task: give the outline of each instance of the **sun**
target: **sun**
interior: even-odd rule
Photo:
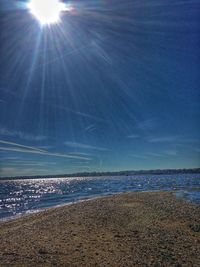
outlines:
[[[65,10],[65,4],[61,2],[58,0],[30,0],[29,4],[28,2],[28,7],[30,10],[31,14],[33,14],[35,18],[39,21],[41,25],[49,24],[58,23],[60,19],[60,12]]]

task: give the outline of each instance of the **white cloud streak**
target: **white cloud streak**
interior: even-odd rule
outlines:
[[[144,160],[148,159],[148,157],[143,155],[131,155],[129,156],[133,157],[137,159]]]
[[[95,124],[92,124],[90,125],[85,128],[85,132],[90,132],[88,133],[95,131],[96,129],[96,128]]]
[[[102,147],[98,147],[85,144],[75,142],[71,142],[67,141],[68,142],[64,142],[65,145],[69,147],[77,148],[86,149],[93,150],[106,151],[110,151],[110,149]]]
[[[136,134],[131,134],[133,135],[128,135],[127,138],[133,139],[137,138],[141,137],[140,136]]]
[[[45,150],[42,150],[36,147],[28,146],[20,144],[13,142],[6,141],[2,140],[0,140],[0,144],[9,145],[22,148],[29,149],[41,152],[45,152]]]
[[[164,155],[160,153],[151,152],[147,152],[146,154],[145,152],[145,155],[155,157],[160,157],[158,158],[162,157],[161,158],[165,156],[166,155]]]
[[[170,142],[174,141],[178,138],[175,136],[167,136],[163,137],[154,137],[149,139],[148,141],[151,143],[155,143]]]
[[[177,151],[173,150],[168,150],[164,151],[165,154],[171,156],[176,156],[177,155]]]
[[[22,132],[23,131],[10,130],[5,127],[0,126],[0,135],[4,136],[13,137],[17,137],[23,140],[30,141],[42,141],[46,139],[47,139],[47,137],[43,135],[34,135]]]
[[[71,159],[78,159],[87,160],[91,160],[90,158],[82,156],[66,154],[59,153],[53,152],[49,152],[46,150],[42,150],[36,147],[28,146],[27,146],[20,144],[12,142],[4,141],[5,140],[0,140],[0,144],[8,145],[10,146],[2,147],[1,145],[0,150],[5,151],[10,151],[23,153],[38,154],[47,156],[58,157],[66,158]]]
[[[58,109],[64,110],[73,114],[77,115],[91,119],[92,119],[98,122],[104,123],[108,123],[108,121],[99,117],[86,113],[80,111],[74,110],[64,106],[56,105],[49,105],[51,106]]]

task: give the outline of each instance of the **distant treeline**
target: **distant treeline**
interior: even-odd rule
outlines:
[[[0,177],[1,180],[27,179],[32,179],[51,178],[55,178],[74,177],[86,177],[105,176],[121,176],[140,175],[147,175],[174,174],[184,174],[191,173],[189,174],[195,173],[199,173],[200,175],[200,168],[194,168],[192,169],[163,169],[149,170],[125,171],[111,172],[113,171],[107,172],[82,172],[69,174],[45,175],[30,176],[26,176],[6,177]]]

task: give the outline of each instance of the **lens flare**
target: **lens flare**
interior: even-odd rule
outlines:
[[[39,21],[41,25],[48,24],[58,23],[60,19],[60,12],[65,10],[65,4],[60,2],[59,0],[30,0],[29,4],[28,2],[28,7],[30,10],[31,14],[33,14],[35,18]]]

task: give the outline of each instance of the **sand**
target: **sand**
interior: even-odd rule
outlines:
[[[200,206],[192,204],[180,199],[176,199],[173,193],[161,192],[153,193],[128,193],[105,197],[58,208],[54,208],[35,214],[23,217],[12,221],[0,223],[0,266],[67,266],[71,267],[76,266],[80,267],[85,266],[112,266],[116,267],[131,266],[187,266],[200,267]]]

